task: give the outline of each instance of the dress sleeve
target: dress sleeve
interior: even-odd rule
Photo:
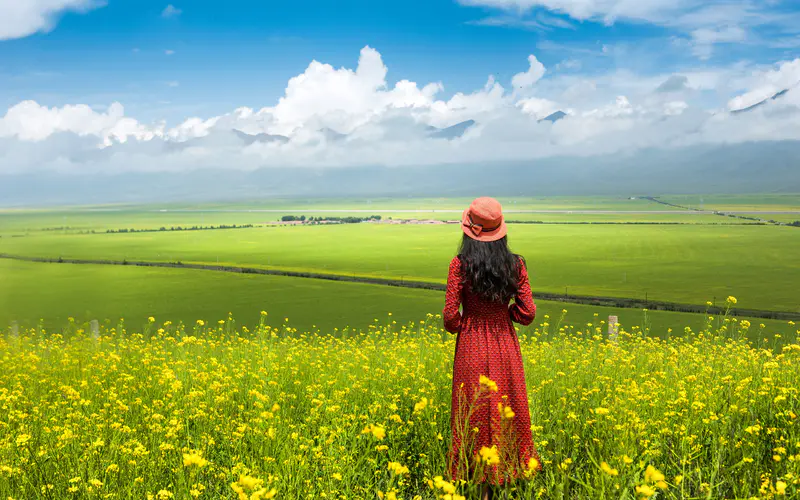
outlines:
[[[462,283],[461,268],[461,262],[458,257],[454,257],[450,264],[447,284],[445,304],[443,312],[443,320],[445,329],[451,333],[459,333],[461,328],[462,315],[459,309],[461,302]]]
[[[517,294],[513,302],[509,307],[509,311],[512,321],[524,325],[528,325],[532,323],[535,318],[536,312],[536,306],[533,298],[528,275],[524,262],[520,258],[520,263],[519,282]]]

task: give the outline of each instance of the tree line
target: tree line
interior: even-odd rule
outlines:
[[[308,218],[304,215],[297,216],[293,215],[285,215],[280,218],[282,222],[320,223],[325,222],[348,223],[358,223],[370,221],[380,221],[382,217],[379,215],[371,215],[367,217],[359,217],[349,216],[345,217],[329,216],[324,217],[320,216],[316,217],[313,216]]]

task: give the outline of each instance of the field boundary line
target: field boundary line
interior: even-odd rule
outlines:
[[[1,259],[40,263],[90,265],[105,265],[149,267],[202,270],[243,274],[253,274],[305,278],[399,287],[404,288],[444,291],[447,286],[443,283],[429,282],[423,281],[326,273],[308,272],[213,264],[154,261],[119,260],[34,257],[0,253]],[[535,292],[534,297],[541,300],[607,307],[654,310],[690,313],[706,313],[718,315],[724,312],[724,308],[713,306],[709,307],[700,305],[617,297],[568,295],[540,292]],[[800,320],[800,312],[732,308],[731,313],[737,316],[781,320]]]

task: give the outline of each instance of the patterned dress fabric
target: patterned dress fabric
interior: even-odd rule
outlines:
[[[460,259],[456,256],[450,264],[443,317],[446,330],[457,335],[452,382],[451,419],[452,439],[449,457],[452,479],[499,484],[513,480],[528,468],[531,458],[535,458],[534,472],[541,468],[538,454],[532,442],[530,416],[524,371],[519,342],[512,321],[526,326],[534,320],[536,311],[526,268],[521,259],[518,293],[511,303],[491,302],[471,292],[469,284],[465,282]],[[482,447],[491,448],[495,446],[500,459],[480,461]]]

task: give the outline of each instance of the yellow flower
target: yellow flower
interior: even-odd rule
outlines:
[[[332,476],[335,479],[339,481],[343,480],[342,479],[342,475],[339,473],[333,473]]]
[[[618,470],[610,467],[608,463],[604,461],[600,464],[601,469],[607,474],[611,476],[617,476],[618,474]]]
[[[427,407],[428,403],[428,399],[424,397],[419,401],[419,402],[415,404],[414,411],[417,412],[421,411]]]
[[[480,449],[479,454],[483,462],[488,465],[495,465],[499,463],[500,459],[496,444],[491,447],[491,448],[484,446]]]
[[[648,465],[645,471],[645,481],[653,483],[657,482],[664,481],[665,476],[654,467],[652,465]]]
[[[640,485],[635,488],[637,494],[644,496],[642,497],[648,498],[654,495],[656,492],[654,489],[647,485]]]
[[[165,489],[162,489],[157,493],[156,498],[159,500],[167,500],[171,498],[173,498],[174,495],[169,491]]]
[[[208,461],[202,457],[200,453],[196,452],[192,452],[194,453],[183,454],[183,463],[185,467],[193,466],[194,465],[198,467],[203,467],[208,464]]]
[[[610,413],[610,410],[606,408],[602,407],[597,407],[599,408],[595,408],[595,414],[600,415],[606,415]]]
[[[248,475],[241,475],[238,480],[237,484],[245,489],[252,490],[260,486],[264,482],[260,479],[258,479]]]
[[[398,475],[409,474],[409,469],[397,462],[388,462],[388,470],[392,472],[393,474]]]
[[[528,461],[527,468],[527,470],[529,473],[537,471],[539,469],[540,463],[535,457],[531,457]]]
[[[674,481],[676,485],[680,485],[683,479],[683,476],[681,475],[677,475],[674,479]]]
[[[512,409],[508,406],[504,406],[501,401],[498,404],[498,410],[502,417],[502,418],[509,419],[514,418],[515,414]]]
[[[497,392],[498,390],[497,384],[494,381],[483,375],[480,375],[479,382],[481,386],[487,389],[491,392]]]
[[[384,428],[380,426],[372,424],[368,424],[362,431],[361,434],[372,434],[376,438],[380,440],[384,439],[386,434]]]
[[[456,491],[455,487],[452,483],[445,480],[441,476],[437,476],[433,478],[433,483],[436,488],[442,489],[446,494],[450,495],[454,495]]]
[[[626,455],[624,455],[622,459],[625,464],[629,464],[633,463],[633,459]]]
[[[728,296],[726,300],[726,303],[730,305],[734,305],[737,304],[737,300],[736,297],[732,296]]]
[[[249,500],[265,500],[270,499],[275,497],[277,493],[277,489],[273,488],[268,491],[264,488],[262,488],[252,494],[251,495]]]
[[[25,446],[31,439],[31,436],[27,434],[22,434],[16,437],[15,444],[19,447]]]
[[[785,495],[787,484],[783,481],[777,481],[775,486],[776,492],[779,495]]]

